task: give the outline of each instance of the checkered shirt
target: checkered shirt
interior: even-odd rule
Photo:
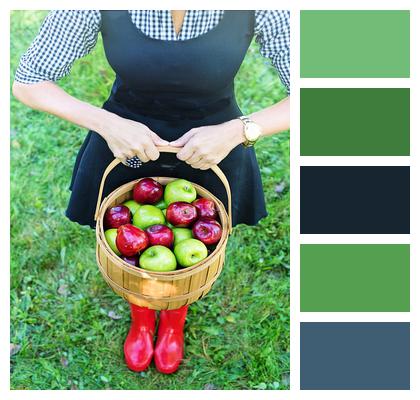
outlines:
[[[16,81],[29,84],[44,81],[57,81],[69,73],[73,64],[76,60],[85,56],[93,49],[96,43],[101,23],[101,15],[99,10],[54,10],[49,13],[44,21],[38,34],[28,49],[22,56],[15,75]],[[188,10],[185,15],[181,31],[178,36],[174,31],[170,10],[129,10],[132,22],[136,27],[149,37],[162,40],[188,40],[204,34],[216,26],[223,16],[225,10]],[[289,46],[290,40],[289,11],[275,10],[255,10],[255,38],[260,47],[260,53],[271,60],[272,65],[277,69],[280,78],[289,93],[290,59]]]

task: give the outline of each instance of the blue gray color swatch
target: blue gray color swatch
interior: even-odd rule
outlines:
[[[410,330],[409,323],[347,323],[307,323],[301,323],[300,333],[301,343],[300,351],[301,355],[301,390],[307,390],[402,390],[410,388]]]

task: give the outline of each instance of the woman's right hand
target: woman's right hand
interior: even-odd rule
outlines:
[[[116,158],[120,159],[124,164],[127,159],[137,156],[144,163],[151,160],[157,160],[160,154],[156,146],[164,146],[169,145],[167,141],[162,139],[145,125],[135,121],[123,118],[115,114],[107,112],[105,119],[102,124],[102,128],[97,131],[106,141],[110,149]]]

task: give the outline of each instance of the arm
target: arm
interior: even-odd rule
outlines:
[[[290,96],[281,101],[271,106],[254,113],[250,114],[250,118],[259,125],[262,129],[262,136],[270,136],[276,133],[290,129]]]
[[[79,100],[71,96],[54,83],[69,73],[74,61],[88,54],[96,44],[100,22],[100,13],[95,10],[55,10],[48,14],[39,33],[27,51],[21,58],[13,86],[13,93],[18,100],[32,108],[52,114],[78,125],[95,131],[105,139],[114,155],[123,161],[127,158],[136,155],[144,162],[157,159],[160,154],[155,146],[168,144],[142,124],[122,118],[114,114]]]
[[[52,114],[82,127],[95,131],[105,139],[114,156],[122,160],[137,155],[144,162],[155,160],[160,156],[156,147],[168,144],[143,124],[120,117],[113,113],[79,100],[68,94],[53,82],[46,81],[33,84],[26,84],[14,81],[12,90],[14,96],[24,104],[34,109]]]

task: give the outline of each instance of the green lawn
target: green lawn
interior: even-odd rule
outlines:
[[[14,350],[11,359],[11,388],[16,389],[247,389],[287,389],[289,385],[289,140],[288,132],[260,141],[256,147],[263,177],[269,216],[256,227],[238,226],[230,238],[224,271],[207,297],[191,306],[187,320],[185,360],[176,374],[166,376],[158,373],[152,365],[145,373],[133,373],[124,366],[122,347],[129,324],[128,304],[113,293],[102,279],[95,262],[95,236],[93,231],[68,221],[63,215],[69,195],[68,186],[76,153],[84,138],[86,131],[56,118],[27,108],[13,99],[11,107],[12,126],[11,133],[11,340]],[[275,70],[258,52],[258,48],[253,42],[236,80],[237,98],[243,112],[249,113],[276,102],[286,95]],[[76,63],[70,76],[61,81],[62,87],[81,99],[100,106],[105,99],[114,77],[104,58],[100,41],[92,54]],[[39,28],[45,12],[19,11],[11,15],[11,65],[12,77],[20,56],[26,49]],[[108,316],[111,311],[122,317],[116,320]]]

